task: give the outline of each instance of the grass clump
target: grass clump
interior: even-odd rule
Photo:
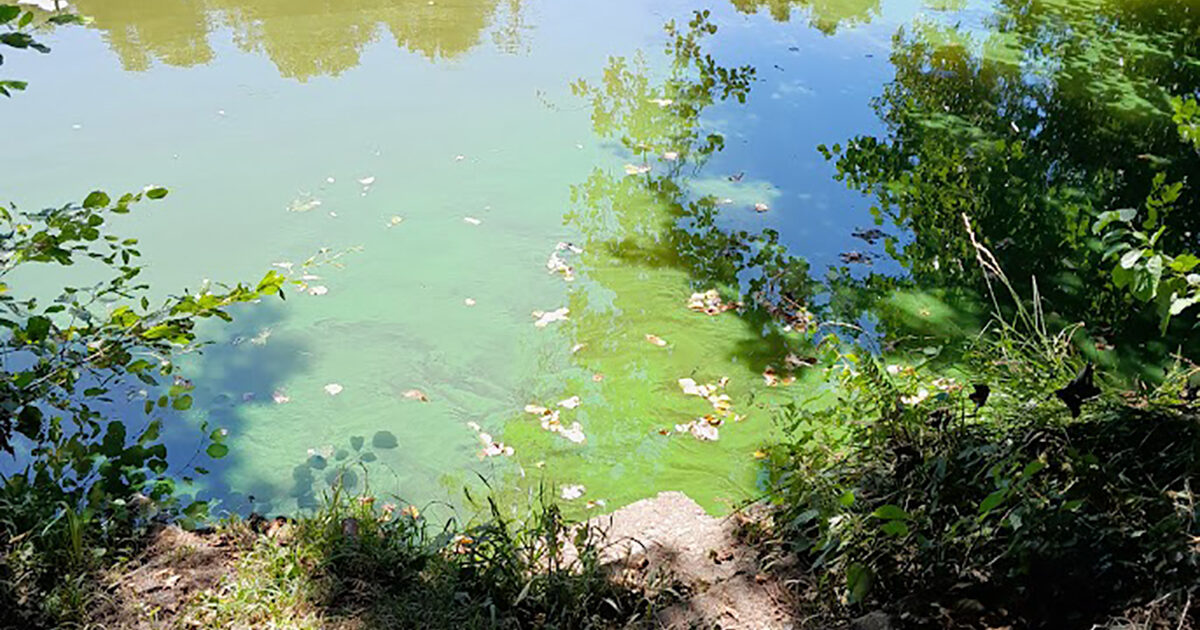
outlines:
[[[455,531],[453,523],[437,530],[411,506],[400,509],[367,496],[350,496],[335,490],[315,513],[284,524],[268,536],[253,535],[246,521],[230,521],[221,530],[238,535],[240,552],[228,576],[218,586],[199,595],[179,615],[178,626],[213,628],[240,627],[354,628],[431,627],[492,628],[558,627],[563,628],[637,627],[644,622],[664,597],[614,581],[599,561],[604,547],[602,532],[592,525],[568,523],[554,505],[539,506],[520,524],[503,519],[493,503],[489,520]]]

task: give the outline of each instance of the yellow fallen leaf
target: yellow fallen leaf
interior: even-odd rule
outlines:
[[[769,455],[764,451],[760,450],[756,450],[752,455],[754,459],[764,459]]]

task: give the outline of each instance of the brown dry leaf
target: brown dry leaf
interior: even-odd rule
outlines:
[[[605,377],[602,373],[593,373],[592,380],[595,382],[599,382],[603,381]]]
[[[411,389],[404,392],[403,395],[406,399],[415,400],[425,403],[431,401],[425,393],[418,389]]]

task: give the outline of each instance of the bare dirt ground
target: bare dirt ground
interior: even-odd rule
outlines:
[[[685,587],[687,594],[683,601],[660,612],[658,622],[665,628],[701,628],[781,630],[799,627],[792,614],[786,591],[775,576],[762,570],[757,552],[738,539],[737,528],[755,515],[735,515],[721,519],[709,515],[690,498],[680,492],[663,492],[653,498],[638,501],[607,515],[596,517],[592,522],[606,530],[610,546],[606,552],[608,561],[618,566],[636,567],[646,574],[664,570]]]

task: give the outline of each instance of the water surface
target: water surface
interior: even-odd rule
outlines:
[[[746,288],[747,273],[705,249],[687,208],[707,195],[720,202],[708,212],[720,234],[777,230],[782,248],[807,260],[814,279],[840,267],[851,277],[898,275],[902,267],[851,233],[873,223],[874,198],[846,188],[816,146],[886,131],[873,102],[896,77],[892,36],[936,23],[957,23],[961,33],[987,32],[990,7],[873,0],[669,2],[227,0],[78,0],[74,7],[94,22],[45,35],[54,52],[5,65],[32,87],[3,106],[23,124],[9,135],[24,151],[3,156],[5,196],[26,207],[57,203],[98,187],[117,192],[153,183],[171,188],[169,199],[140,209],[120,227],[143,239],[148,281],[161,293],[215,279],[252,281],[273,265],[297,264],[324,248],[337,260],[311,271],[310,290],[241,310],[234,325],[208,329],[215,343],[187,364],[197,388],[197,408],[170,431],[173,459],[211,469],[195,490],[233,510],[286,510],[310,504],[337,478],[412,502],[459,501],[461,487],[487,482],[505,499],[569,485],[585,486],[576,509],[609,509],[663,490],[683,490],[715,513],[759,493],[757,450],[776,436],[772,407],[819,394],[802,368],[796,385],[768,388],[762,372],[805,348],[799,336],[733,312],[711,317],[685,308],[690,294],[717,288],[729,299]],[[721,67],[754,66],[747,102],[717,99],[693,112],[655,102],[672,80],[666,21],[685,22],[703,8],[719,30],[702,44]],[[710,402],[680,391],[682,378],[724,386],[739,420],[727,419],[717,441],[702,441],[673,428],[714,411]],[[554,406],[575,395],[578,408],[556,408],[565,427],[578,421],[587,439],[580,444],[543,429],[526,405]],[[193,459],[200,421],[228,429],[231,454],[216,463]],[[514,449],[512,456],[482,457],[479,431]],[[546,269],[559,242],[582,249],[559,251],[574,279]],[[532,313],[566,307],[568,318],[539,328]],[[1002,58],[1004,39],[984,40],[983,57]],[[842,259],[850,251],[874,255],[871,267]],[[722,146],[702,149],[710,132],[723,135]],[[626,174],[644,163],[651,173]],[[405,395],[416,388],[428,403]]]

